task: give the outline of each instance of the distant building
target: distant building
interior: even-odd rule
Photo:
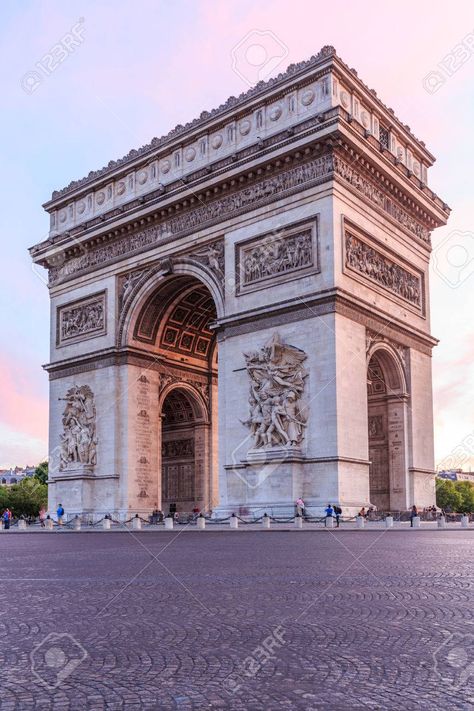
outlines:
[[[465,472],[461,469],[453,469],[451,470],[443,470],[437,473],[437,477],[443,479],[454,481],[471,481],[474,485],[474,472]]]
[[[24,479],[28,477],[33,477],[35,473],[35,467],[29,466],[28,465],[23,468],[16,466],[18,467],[7,469],[0,469],[0,484],[4,486],[10,486],[20,482]]]

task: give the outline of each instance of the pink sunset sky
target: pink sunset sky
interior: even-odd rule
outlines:
[[[397,114],[438,158],[430,173],[430,185],[453,209],[448,227],[437,230],[433,236],[434,256],[431,274],[432,333],[441,341],[434,353],[435,438],[437,464],[456,452],[449,464],[474,465],[473,371],[471,365],[474,348],[474,221],[472,211],[474,151],[473,147],[474,5],[465,1],[446,4],[405,0],[395,3],[286,0],[174,0],[137,0],[31,1],[3,0],[0,7],[2,110],[2,267],[0,306],[2,316],[0,440],[0,467],[35,464],[47,456],[48,380],[40,365],[49,361],[49,306],[45,275],[32,270],[27,248],[47,237],[48,220],[40,205],[57,189],[160,135],[249,88],[232,66],[232,51],[250,31],[271,33],[287,55],[273,73],[314,54],[325,44],[334,44],[339,55]],[[22,79],[80,20],[84,29],[83,40],[32,93],[24,90]],[[428,74],[439,86],[424,82]]]

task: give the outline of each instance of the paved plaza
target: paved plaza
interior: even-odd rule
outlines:
[[[0,614],[2,670],[0,709],[161,709],[166,710],[229,709],[259,711],[283,709],[469,709],[474,702],[474,635],[472,593],[473,531],[241,531],[203,532],[181,530],[156,533],[25,534],[0,536],[2,605]]]

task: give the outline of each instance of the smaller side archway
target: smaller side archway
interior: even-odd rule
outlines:
[[[368,354],[367,396],[368,404],[368,436],[370,504],[381,511],[405,510],[408,506],[408,402],[407,381],[403,366],[396,351],[388,344],[380,343],[372,347]]]
[[[201,511],[209,509],[211,494],[210,468],[211,446],[209,414],[205,403],[197,391],[187,384],[179,383],[165,389],[160,399],[161,411],[161,508],[164,513],[190,513],[196,508]]]

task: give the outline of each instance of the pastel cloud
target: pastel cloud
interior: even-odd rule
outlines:
[[[25,361],[11,360],[2,355],[0,359],[0,375],[2,402],[0,410],[0,424],[10,430],[19,432],[25,437],[41,441],[45,450],[48,427],[48,410],[47,389],[44,382],[45,378],[44,374],[42,383],[40,379],[41,373],[39,364]],[[0,456],[5,459],[5,454],[1,451]]]
[[[0,361],[2,391],[0,460],[9,465],[26,462],[22,452],[45,446],[47,425],[47,380],[39,365],[48,359],[49,311],[46,288],[31,272],[26,247],[44,238],[48,222],[40,207],[51,191],[122,155],[223,102],[230,94],[238,95],[248,87],[232,69],[232,49],[251,30],[270,31],[288,48],[288,56],[276,71],[308,57],[325,44],[334,44],[340,55],[418,135],[439,158],[431,172],[431,185],[454,208],[450,225],[434,235],[435,248],[452,229],[473,230],[471,209],[473,145],[467,141],[473,121],[471,94],[467,88],[474,72],[474,57],[464,64],[434,96],[423,90],[422,80],[474,26],[474,5],[461,0],[452,12],[425,0],[376,5],[370,0],[353,4],[340,0],[323,5],[312,0],[226,0],[179,0],[173,3],[156,0],[141,0],[140,4],[83,0],[77,4],[51,0],[47,3],[2,3],[0,78],[3,90],[3,165],[9,179],[2,190],[9,209],[0,213],[0,229],[4,237],[0,306],[4,336]],[[453,290],[436,273],[431,274],[432,332],[442,340],[433,355],[437,461],[450,452],[474,425],[469,399],[472,392],[471,353],[466,345],[474,335],[470,317],[474,309],[474,276]],[[21,91],[20,80],[83,15],[85,22],[84,43],[30,96]]]

